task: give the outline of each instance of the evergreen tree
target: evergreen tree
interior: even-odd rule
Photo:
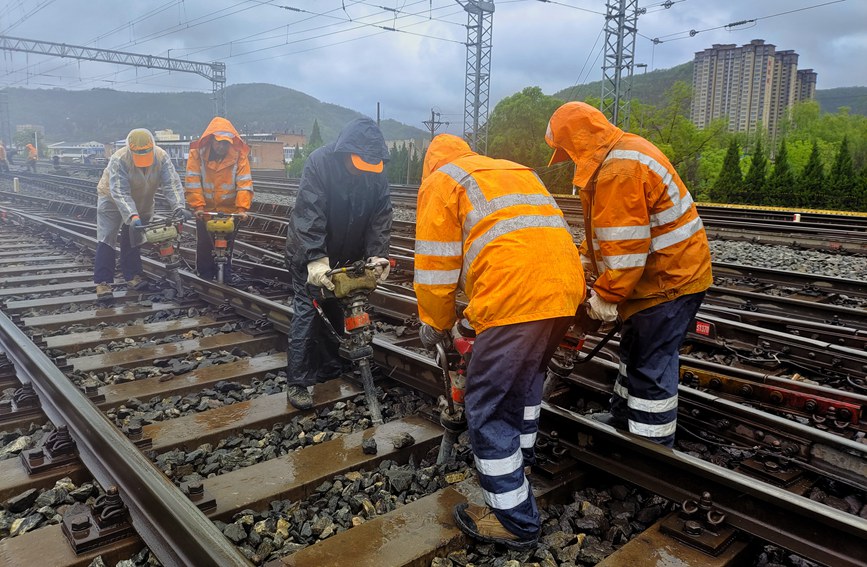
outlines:
[[[319,125],[318,120],[314,118],[314,121],[311,133],[304,148],[304,157],[305,161],[313,151],[324,145]]]
[[[773,170],[767,181],[765,195],[764,204],[768,205],[783,206],[791,205],[795,183],[795,178],[788,160],[787,148],[785,139],[783,139],[776,157]]]
[[[298,144],[296,143],[292,159],[291,160],[287,167],[287,177],[292,178],[300,178],[305,160],[303,153],[300,149]]]
[[[855,195],[857,182],[851,154],[849,150],[848,138],[844,137],[842,141],[833,166],[829,173],[827,185],[827,192],[829,196],[828,205],[831,209],[844,210],[850,210],[854,208]]]
[[[740,149],[736,139],[733,138],[730,143],[722,165],[722,169],[710,193],[711,200],[718,203],[732,203],[741,195],[743,180],[739,164],[740,160]]]
[[[794,205],[800,207],[804,207],[823,208],[827,206],[825,199],[825,179],[824,168],[821,159],[817,141],[814,140],[811,153],[800,177],[797,189],[794,196]]]
[[[767,161],[764,155],[760,138],[756,144],[750,167],[744,179],[744,199],[738,202],[753,204],[758,204],[763,202],[766,181]]]

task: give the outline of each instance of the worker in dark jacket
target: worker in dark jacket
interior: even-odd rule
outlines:
[[[344,368],[338,354],[338,346],[315,310],[312,299],[321,297],[321,287],[333,290],[334,286],[327,273],[330,269],[362,260],[377,262],[387,258],[392,217],[392,209],[388,183],[384,170],[384,162],[388,160],[388,150],[381,132],[374,121],[368,118],[358,118],[346,125],[335,142],[315,150],[305,164],[295,205],[291,213],[286,246],[286,259],[293,283],[293,316],[290,327],[287,372],[288,380],[287,399],[297,409],[308,409],[313,406],[312,385],[340,374]],[[317,299],[336,331],[343,331],[343,314],[338,301]],[[377,273],[381,283],[388,275],[388,266]]]

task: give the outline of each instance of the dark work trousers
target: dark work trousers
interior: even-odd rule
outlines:
[[[621,332],[620,353],[620,368],[611,400],[611,413],[615,420],[627,420],[630,433],[645,437],[654,442],[670,447],[674,447],[678,400],[679,366],[679,349],[704,297],[705,292],[680,297],[635,313],[624,322]]]
[[[122,224],[120,230],[119,242],[120,254],[120,267],[124,278],[127,282],[135,276],[143,273],[140,251],[140,247],[132,246],[130,238],[130,225]],[[97,245],[94,262],[94,283],[113,283],[116,264],[116,253],[113,246],[101,241]]]
[[[287,359],[287,385],[292,386],[310,386],[336,376],[343,370],[344,364],[338,353],[340,347],[335,339],[312,304],[315,297],[336,331],[342,334],[344,330],[342,307],[337,299],[319,299],[321,288],[307,284],[307,265],[299,265],[293,262],[290,266],[294,296],[292,305],[293,313],[289,331]]]
[[[542,390],[547,364],[574,317],[570,316],[489,328],[478,335],[467,371],[465,406],[470,440],[485,501],[506,529],[523,539],[536,538],[540,528],[540,519],[536,503],[523,468],[535,461],[534,448],[541,406]]]
[[[197,219],[196,224],[197,245],[196,248],[196,269],[199,276],[204,279],[211,280],[215,280],[218,272],[216,263],[214,259],[213,252],[214,247],[211,233],[207,232],[205,220]],[[224,282],[229,282],[231,274],[231,263],[235,239],[239,228],[239,221],[235,218],[235,229],[233,233],[227,237],[227,260],[223,271]]]

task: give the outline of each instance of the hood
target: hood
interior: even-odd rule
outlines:
[[[380,161],[387,162],[390,156],[381,131],[372,119],[364,117],[355,119],[348,123],[340,132],[334,146],[333,151],[339,153],[355,154],[361,157],[365,162],[376,163]]]
[[[190,143],[190,149],[201,149],[209,146],[211,138],[216,136],[224,139],[231,138],[232,146],[236,150],[243,155],[249,154],[249,147],[229,120],[220,116],[213,118],[199,139]]]
[[[466,141],[456,136],[449,134],[439,134],[431,142],[428,148],[424,159],[421,180],[424,181],[428,176],[441,167],[460,158],[473,155],[477,155],[470,147]]]
[[[556,110],[549,121],[545,139],[549,146],[556,150],[549,165],[570,159],[575,163],[574,185],[580,188],[585,187],[616,142],[624,135],[623,131],[610,123],[602,112],[583,102],[568,102]]]

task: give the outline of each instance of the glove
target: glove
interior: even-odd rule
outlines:
[[[327,274],[330,269],[330,262],[327,256],[307,263],[307,269],[308,273],[307,280],[308,284],[320,287],[324,287],[329,290],[335,290],[335,285]]]
[[[134,214],[131,218],[130,223],[130,227],[137,230],[140,230],[144,228],[143,224],[139,216]]]
[[[188,210],[184,208],[178,208],[173,212],[173,216],[184,221],[189,221],[194,218],[194,214]]]
[[[431,326],[423,322],[419,329],[419,337],[422,344],[427,350],[434,350],[436,345],[437,344],[445,339],[446,335],[443,331],[436,330]]]
[[[246,210],[242,209],[238,209],[235,214],[236,214],[239,221],[243,221],[247,219],[248,217],[248,213]]]
[[[588,301],[589,307],[588,314],[590,318],[604,322],[604,323],[611,322],[617,319],[618,313],[617,304],[607,302],[594,292],[591,292],[591,295]]]
[[[195,217],[199,220],[205,220],[207,216],[204,210],[204,209],[199,208],[201,209],[197,209],[194,211]]]
[[[366,260],[368,264],[378,264],[374,269],[374,273],[379,283],[385,282],[390,272],[390,263],[388,259],[379,257],[370,257]]]

